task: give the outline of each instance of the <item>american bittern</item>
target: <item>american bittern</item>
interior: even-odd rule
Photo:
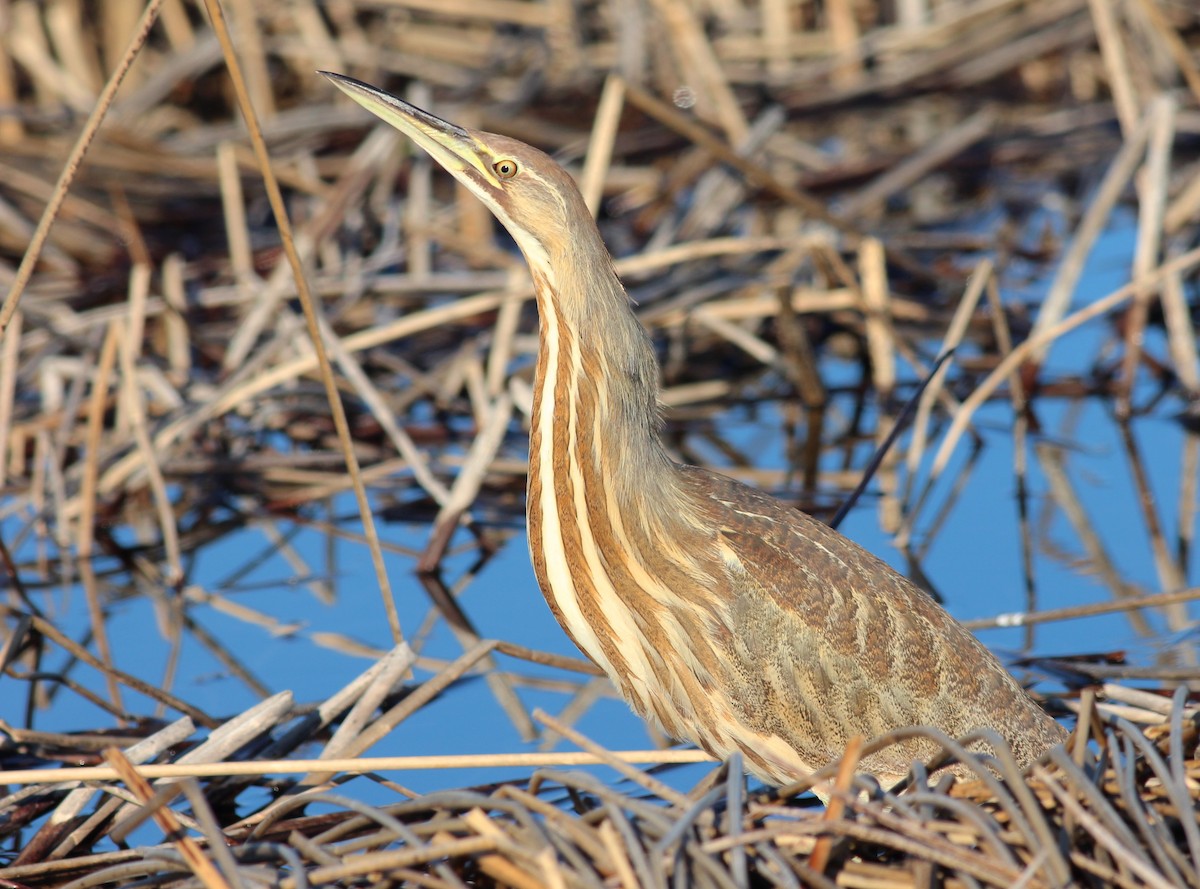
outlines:
[[[673,461],[661,443],[657,360],[575,183],[549,156],[514,139],[455,126],[357,80],[326,73],[343,92],[414,140],[484,203],[512,234],[532,272],[541,327],[532,416],[527,507],[529,543],[536,577],[551,609],[573,642],[605,671],[633,708],[675,738],[690,740],[718,758],[741,750],[750,771],[775,785],[798,779],[838,757],[853,736],[871,737],[912,724],[936,726],[954,737],[985,726],[1005,736],[1023,766],[1063,739],[1066,731],[1039,708],[991,653],[927,595],[865,550],[797,510],[726,477]],[[928,743],[913,739],[866,758],[860,765],[888,784],[904,777],[912,761],[932,753]]]

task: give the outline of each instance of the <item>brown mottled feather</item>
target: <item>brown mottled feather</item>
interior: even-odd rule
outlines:
[[[1022,767],[1065,738],[1067,732],[1037,706],[990,652],[931,598],[883,562],[814,519],[734,480],[693,467],[682,467],[684,488],[744,569],[727,571],[718,592],[730,606],[726,661],[740,658],[735,640],[753,639],[759,662],[769,663],[783,682],[771,683],[770,672],[745,677],[736,699],[742,721],[764,735],[778,734],[814,769],[836,758],[855,733],[869,738],[906,725],[932,725],[955,737],[981,727],[993,728],[1009,741]],[[889,781],[903,777],[914,758],[925,758],[935,751],[924,741],[915,740],[892,747],[862,762],[864,768]]]

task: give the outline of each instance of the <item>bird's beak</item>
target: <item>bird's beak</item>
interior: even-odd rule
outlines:
[[[467,130],[447,122],[415,106],[354,78],[326,71],[319,71],[324,76],[356,102],[409,137],[432,156],[434,160],[458,178],[465,178],[470,172],[475,173],[494,186],[500,185],[489,166],[483,162],[476,141]]]

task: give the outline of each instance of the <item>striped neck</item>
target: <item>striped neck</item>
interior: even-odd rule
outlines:
[[[551,267],[567,270],[555,281],[539,270],[533,273],[542,334],[534,382],[541,409],[535,412],[533,435],[552,434],[565,439],[576,462],[588,462],[600,472],[606,487],[615,487],[623,513],[647,508],[641,501],[650,496],[653,513],[677,496],[677,471],[660,440],[661,422],[657,360],[649,338],[631,310],[630,301],[602,245],[599,250],[577,250],[573,262],[559,261]],[[583,262],[580,257],[595,257],[592,263]]]
[[[527,507],[531,556],[538,581],[553,612],[574,642],[613,677],[645,675],[629,662],[637,629],[656,605],[635,575],[644,574],[665,541],[686,539],[686,510],[677,468],[659,440],[657,364],[648,337],[630,310],[628,298],[609,264],[603,275],[584,268],[580,274],[593,285],[587,291],[572,281],[550,281],[534,270],[541,329],[531,429]],[[629,688],[626,696],[642,697]]]

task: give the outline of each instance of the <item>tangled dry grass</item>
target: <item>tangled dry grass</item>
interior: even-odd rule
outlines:
[[[312,73],[326,67],[376,82],[464,123],[509,133],[552,151],[576,172],[662,354],[671,442],[692,463],[720,454],[727,470],[821,512],[859,477],[854,446],[886,436],[907,391],[946,346],[961,350],[923,398],[907,455],[887,458],[878,479],[889,529],[908,541],[955,448],[978,440],[977,410],[991,400],[1011,405],[1015,437],[1037,456],[1061,506],[1089,539],[1053,442],[1027,443],[1038,400],[1099,398],[1124,418],[1200,397],[1196,333],[1200,17],[1191,4],[1164,0],[965,0],[923,3],[500,0],[33,2],[0,3],[0,442],[3,647],[0,831],[10,843],[0,878],[8,886],[421,884],[426,885],[1198,886],[1196,706],[1177,686],[1198,681],[1186,601],[1200,451],[1192,434],[1181,461],[1177,546],[1171,546],[1131,434],[1128,448],[1163,589],[1090,609],[1159,609],[1184,642],[1149,668],[1089,661],[1035,664],[1068,680],[1063,702],[1081,721],[1072,747],[1024,779],[998,758],[972,767],[980,782],[886,794],[854,782],[851,755],[834,805],[820,812],[785,792],[746,794],[736,763],[685,792],[622,766],[625,785],[555,770],[521,781],[373,806],[335,792],[338,779],[296,761],[303,780],[216,776],[231,760],[277,776],[305,742],[341,762],[477,670],[526,735],[537,730],[498,654],[582,671],[575,713],[600,693],[587,665],[481,638],[439,570],[449,554],[482,560],[504,543],[521,506],[534,322],[522,263],[496,236],[490,219]],[[259,683],[240,656],[188,618],[193,608],[215,608],[284,635],[291,628],[193,580],[190,554],[252,523],[271,529],[315,596],[330,595],[323,573],[288,545],[282,521],[312,525],[382,553],[373,515],[429,521],[427,544],[409,557],[465,652],[450,664],[420,655],[400,631],[384,571],[378,576],[396,648],[338,694],[306,706]],[[105,619],[115,600],[147,595],[179,634],[202,645],[264,700],[246,714],[213,716],[171,691],[171,680],[119,669]],[[757,469],[714,421],[733,404],[786,399],[793,474]],[[1136,217],[1136,249],[1127,285],[1105,295],[1078,292],[1082,265],[1117,211]],[[73,695],[112,717],[112,725],[60,735],[31,729],[33,714]],[[1090,325],[1106,331],[1088,373],[1061,375],[1045,360],[1061,335]],[[90,616],[82,641],[59,629],[44,597],[78,583]],[[1030,304],[1005,297],[1001,279],[1053,269],[1049,288]],[[167,759],[194,776],[149,787],[131,765]],[[1043,213],[1047,186],[1078,197],[1056,230]],[[336,520],[354,481],[358,466],[362,534]],[[856,362],[856,383],[834,385],[821,372],[829,354]],[[1138,591],[1098,549],[1089,560],[1121,596]],[[1154,684],[1161,696],[1110,685],[1098,710],[1094,684],[1121,675]],[[100,764],[118,772],[47,775],[54,763]],[[1005,213],[981,235],[978,194]],[[857,408],[835,423],[829,405],[849,392]],[[415,663],[433,676],[413,689],[401,681]],[[168,840],[126,849],[148,837],[151,813]],[[354,640],[312,633],[316,643],[354,648]]]
[[[85,786],[67,778],[93,770],[65,769],[0,801],[8,830],[46,815],[16,862],[1,871],[9,886],[88,886],[120,884],[299,887],[332,884],[447,886],[816,886],[1191,886],[1200,878],[1200,821],[1196,819],[1200,761],[1197,757],[1198,710],[1181,689],[1172,699],[1110,687],[1112,701],[1097,709],[1089,695],[1069,751],[1060,749],[1023,777],[1001,741],[994,756],[981,756],[925,729],[977,779],[936,781],[918,766],[908,787],[887,792],[853,772],[854,754],[813,777],[839,776],[827,811],[794,799],[806,785],[748,794],[736,758],[684,793],[609,756],[607,760],[628,780],[614,785],[586,773],[540,769],[527,781],[429,794],[388,805],[368,805],[313,782],[275,784],[279,799],[238,820],[222,817],[252,785],[244,778],[188,777],[150,786],[115,746],[105,754],[127,789],[109,779]],[[202,746],[250,724],[259,741],[297,736],[294,714],[280,710],[220,727]],[[122,845],[150,810],[170,841],[164,845],[86,854],[105,839]],[[51,739],[22,739],[27,752],[51,749]],[[149,737],[127,751],[141,758],[159,737]],[[171,745],[191,730],[164,729]],[[261,762],[264,774],[281,766]]]

